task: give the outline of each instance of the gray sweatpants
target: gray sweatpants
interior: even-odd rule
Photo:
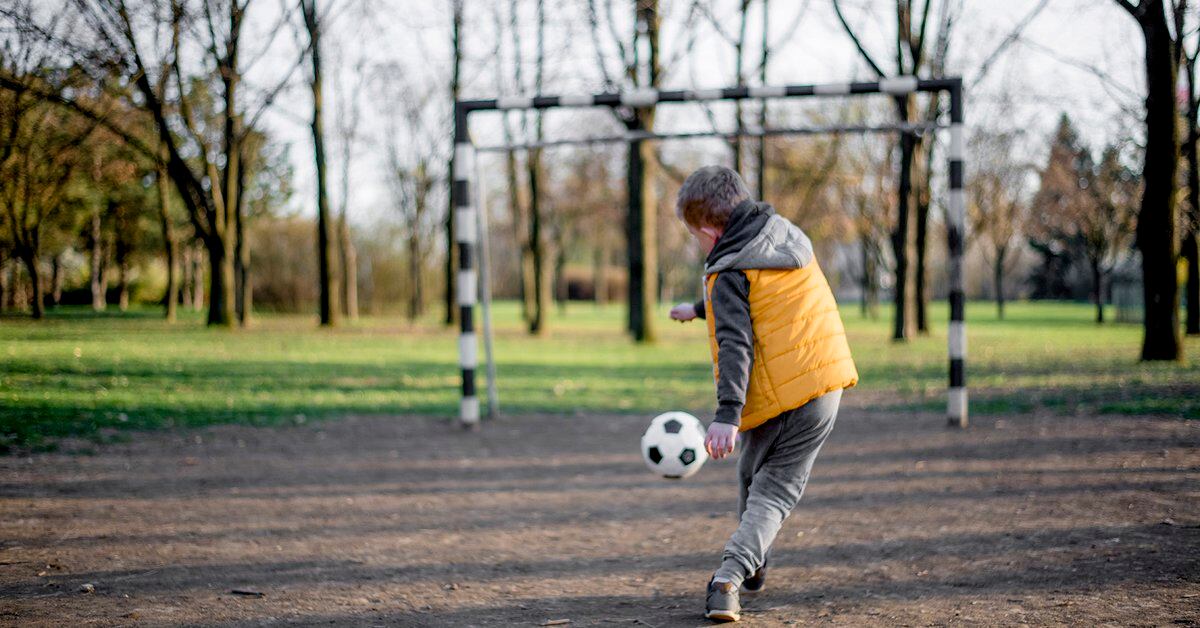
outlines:
[[[741,522],[724,549],[723,561],[715,575],[716,579],[739,585],[761,566],[784,520],[800,500],[817,454],[833,427],[843,392],[839,390],[821,396],[800,407],[782,414],[742,434],[742,447],[738,467],[740,489],[738,513]]]

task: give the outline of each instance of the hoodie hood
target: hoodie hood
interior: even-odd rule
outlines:
[[[813,259],[812,243],[803,231],[786,219],[776,214],[772,206],[766,203],[745,201],[734,209],[722,235],[706,259],[705,268],[706,275],[728,270],[773,269],[792,269],[806,267]]]

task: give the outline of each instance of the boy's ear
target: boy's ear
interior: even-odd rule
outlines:
[[[714,241],[716,241],[723,234],[723,230],[719,228],[711,226],[703,226],[699,228],[699,231],[703,233]]]

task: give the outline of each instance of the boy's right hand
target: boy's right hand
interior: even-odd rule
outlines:
[[[706,434],[705,443],[706,450],[710,457],[719,460],[731,454],[735,448],[738,431],[738,427],[733,425],[714,421],[710,424]]]
[[[672,320],[684,322],[697,318],[694,304],[690,303],[681,303],[672,308],[669,315]]]

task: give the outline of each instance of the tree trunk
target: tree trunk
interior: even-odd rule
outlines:
[[[556,247],[555,256],[553,285],[555,300],[557,304],[560,314],[566,315],[567,302],[569,295],[569,287],[566,280],[565,271],[566,256],[564,250],[565,248],[560,241]]]
[[[23,311],[29,300],[27,287],[21,269],[23,262],[12,265],[12,281],[13,308]]]
[[[313,115],[311,130],[313,139],[317,184],[317,207],[318,213],[317,230],[318,266],[320,297],[319,309],[320,325],[325,326],[334,326],[338,323],[339,311],[337,300],[339,292],[337,274],[335,270],[336,263],[331,245],[331,224],[328,197],[323,115],[323,87],[321,49],[321,27],[316,0],[306,0],[303,5],[306,25],[310,36],[310,49],[312,69],[311,88],[313,103]]]
[[[920,182],[914,191],[914,195],[917,208],[915,242],[916,266],[914,270],[916,306],[916,326],[918,333],[925,334],[929,333],[928,316],[930,293],[927,264],[928,260],[928,233],[935,151],[936,144],[931,141],[924,141],[918,138],[915,145],[916,154],[924,157],[924,162],[916,164],[920,173],[913,176]],[[928,118],[936,120],[936,106]],[[938,98],[935,93],[932,98]]]
[[[421,284],[422,278],[420,240],[415,226],[410,232],[408,240],[410,278],[410,289],[408,313],[408,318],[410,322],[416,321],[422,313],[423,307],[423,296]]]
[[[234,256],[232,248],[232,237],[224,238],[206,238],[205,243],[209,261],[209,310],[207,320],[208,325],[231,327],[235,321],[234,305],[235,272],[234,265]],[[195,303],[202,304],[203,298],[199,288]]]
[[[204,249],[201,244],[193,248],[193,266],[192,275],[193,279],[192,294],[193,311],[201,311],[204,307],[205,298],[204,279]]]
[[[120,312],[127,312],[129,305],[129,298],[130,294],[129,277],[130,267],[129,269],[128,253],[123,253],[118,256],[118,304]]]
[[[1145,59],[1147,83],[1146,114],[1147,143],[1144,155],[1143,196],[1137,224],[1137,245],[1142,255],[1144,302],[1144,336],[1141,356],[1143,360],[1178,360],[1183,358],[1178,317],[1178,293],[1176,269],[1176,234],[1175,197],[1178,154],[1177,117],[1175,107],[1176,68],[1171,37],[1163,2],[1153,1],[1148,3],[1144,16],[1140,19],[1145,41]]]
[[[44,305],[38,254],[34,251],[25,251],[20,256],[26,267],[30,280],[30,296],[31,314],[33,319],[38,320],[44,318]]]
[[[910,211],[912,204],[912,167],[914,159],[915,142],[911,133],[902,133],[900,143],[900,162],[898,186],[898,211],[897,222],[891,238],[894,255],[896,262],[894,288],[894,322],[892,338],[895,341],[904,341],[914,336],[916,319],[916,302],[914,269],[910,263],[915,257],[915,221],[911,220]],[[904,122],[908,122],[910,117],[907,108],[904,108]]]
[[[998,319],[1003,321],[1005,314],[1004,277],[1004,266],[1006,255],[1006,249],[1001,249],[996,251],[996,256],[994,262],[994,288]]]
[[[534,308],[529,326],[530,333],[540,335],[548,333],[549,304],[552,298],[551,271],[542,229],[541,201],[542,153],[541,149],[533,149],[527,152],[527,164],[530,196],[529,211],[529,239],[532,257],[533,275]],[[545,0],[537,0],[537,30],[534,91],[540,94],[543,84],[543,77],[545,45]],[[543,141],[543,115],[539,110],[535,114],[535,141]]]
[[[917,203],[915,238],[914,246],[915,250],[914,287],[916,326],[916,331],[921,334],[927,334],[929,330],[927,317],[928,303],[928,280],[926,267],[928,249],[927,242],[929,207],[928,199],[918,192],[920,199]]]
[[[192,305],[192,247],[186,244],[182,244],[181,275],[180,285],[181,299],[182,306],[186,309],[191,309]]]
[[[629,276],[628,283],[630,312],[629,317],[630,330],[637,342],[652,342],[655,337],[653,315],[657,292],[656,199],[651,172],[654,157],[651,144],[643,141],[630,142],[628,179],[629,211],[627,219]],[[649,112],[649,121],[654,115]]]
[[[531,270],[533,294],[532,309],[529,326],[529,333],[542,335],[548,332],[547,308],[550,297],[550,291],[545,244],[541,231],[540,190],[541,150],[534,149],[529,152],[527,160],[530,196],[529,209],[529,244],[532,266]],[[541,121],[539,113],[538,128],[538,142],[541,135]]]
[[[607,290],[607,275],[606,271],[607,261],[607,252],[603,246],[598,245],[594,247],[593,256],[593,299],[595,304],[599,306],[606,304],[608,299]]]
[[[1095,322],[1098,324],[1104,324],[1104,316],[1103,285],[1102,287],[1103,274],[1098,259],[1094,258],[1089,260],[1093,283],[1093,297],[1096,308],[1096,313]]]
[[[1187,217],[1182,221],[1185,230],[1181,253],[1186,260],[1187,276],[1184,297],[1186,304],[1186,315],[1185,328],[1188,335],[1200,335],[1200,251],[1197,244],[1197,232],[1200,228],[1200,161],[1197,154],[1197,146],[1200,141],[1200,103],[1197,99],[1196,88],[1196,58],[1186,57],[1186,68],[1188,83],[1187,138],[1183,152],[1186,156],[1188,189]]]
[[[170,214],[169,184],[164,166],[159,166],[157,170],[156,181],[159,200],[159,212],[161,232],[164,244],[164,251],[166,263],[167,283],[164,299],[165,317],[168,322],[175,322],[177,318],[177,308],[179,285],[177,278],[177,245],[175,238],[174,229]]]
[[[122,208],[118,214],[115,223],[115,234],[114,250],[118,273],[118,306],[120,312],[126,312],[129,306],[130,290],[130,256],[132,244],[128,240],[130,224],[135,219],[127,214],[128,208]]]
[[[3,256],[3,250],[0,250],[0,313],[10,308],[11,302],[11,290],[10,269],[7,261]]]
[[[359,308],[357,290],[357,253],[348,223],[345,207],[343,209],[339,226],[339,234],[341,254],[342,283],[344,312],[347,318],[352,321],[357,321],[359,317]]]
[[[1189,336],[1200,335],[1200,249],[1197,242],[1197,235],[1194,231],[1185,238],[1183,245],[1183,255],[1186,259],[1187,273],[1187,278],[1185,290],[1186,300],[1186,332]]]
[[[234,272],[235,280],[235,310],[238,323],[242,327],[246,327],[251,323],[252,311],[251,284],[249,267],[250,261],[250,246],[247,240],[245,201],[244,194],[245,160],[244,156],[238,160],[237,198],[235,220]]]
[[[519,248],[518,265],[518,296],[521,306],[521,320],[529,325],[533,309],[530,299],[532,292],[530,288],[532,263],[525,229],[524,212],[520,204],[519,186],[516,157],[514,151],[509,150],[506,155],[506,172],[508,184],[509,201],[513,231],[513,243]],[[506,143],[512,143],[512,136],[506,120],[504,120]]]
[[[103,311],[106,307],[106,301],[107,283],[105,279],[105,260],[101,219],[98,207],[93,209],[91,224],[91,253],[90,258],[92,306],[94,311]]]
[[[636,141],[629,144],[627,182],[629,209],[627,220],[627,232],[629,271],[629,316],[630,330],[635,340],[644,344],[656,340],[654,312],[656,305],[658,271],[657,256],[657,198],[654,186],[655,158],[652,143],[644,141]],[[637,67],[642,76],[639,86],[656,89],[660,86],[658,0],[641,0],[635,6],[636,35],[633,43],[635,50],[642,48],[642,36],[649,56],[647,68]],[[634,109],[634,117],[629,123],[631,130],[654,131],[655,106]]]
[[[445,311],[444,324],[449,327],[458,321],[458,308],[456,302],[456,279],[458,260],[456,236],[454,224],[456,201],[454,190],[455,171],[460,164],[456,164],[455,151],[451,150],[448,203],[445,220],[445,242],[446,254],[444,272],[444,301]],[[461,36],[464,0],[453,0],[452,47],[452,76],[450,86],[451,106],[458,101],[460,94],[461,62],[462,58]]]
[[[63,284],[63,275],[62,270],[61,255],[56,255],[52,258],[51,294],[51,301],[52,305],[57,306],[61,304],[61,296]]]
[[[861,294],[860,312],[864,319],[868,317],[868,292],[874,279],[872,272],[872,264],[870,251],[867,242],[867,235],[860,235],[860,242],[862,271],[860,284]]]

